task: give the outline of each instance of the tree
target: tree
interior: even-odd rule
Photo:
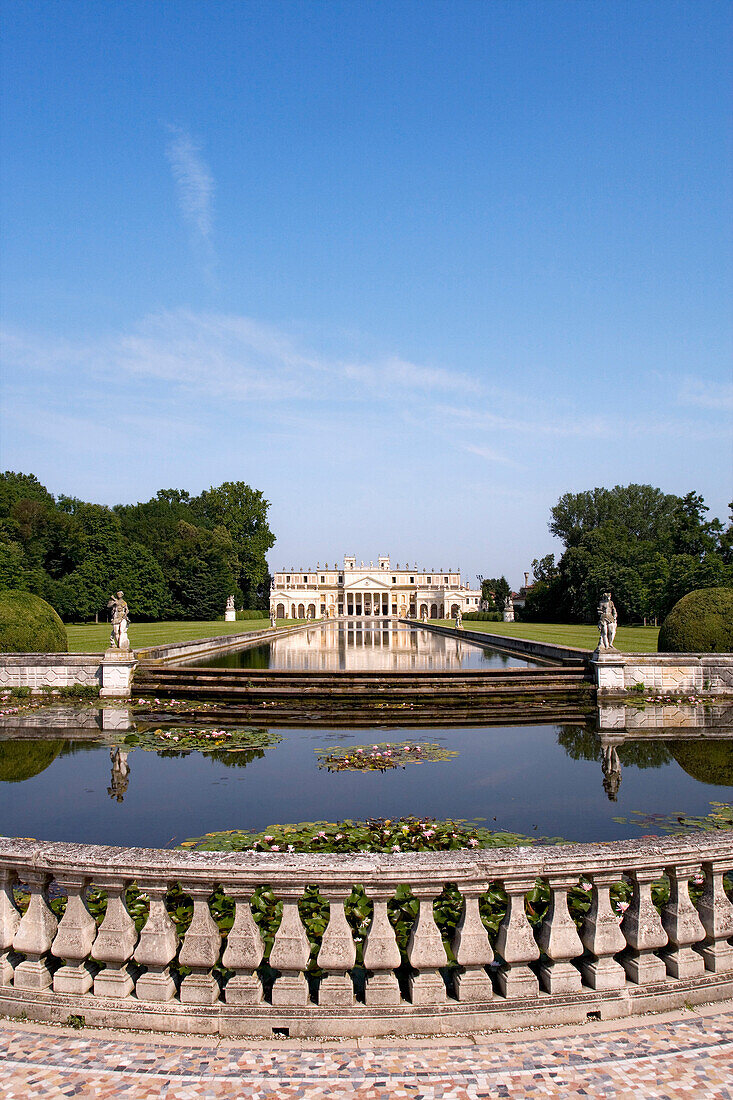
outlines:
[[[268,503],[261,491],[253,489],[242,481],[228,482],[203,492],[193,503],[194,511],[198,513],[209,527],[223,527],[231,537],[239,562],[236,582],[246,606],[253,606],[257,598],[257,592],[267,577],[268,571],[266,553],[276,542],[267,522]]]
[[[488,605],[488,610],[496,610],[503,611],[507,599],[511,594],[511,589],[504,575],[498,578],[486,578],[482,583],[482,599],[486,601]]]

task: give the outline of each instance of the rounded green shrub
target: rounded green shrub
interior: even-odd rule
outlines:
[[[68,640],[65,626],[53,607],[41,598],[28,592],[7,589],[0,591],[0,652],[20,653],[25,652],[68,652]]]
[[[681,598],[664,620],[660,629],[658,641],[658,651],[664,653],[733,652],[733,588],[725,587],[696,589]]]

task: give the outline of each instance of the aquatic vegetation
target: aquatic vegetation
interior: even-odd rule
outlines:
[[[331,772],[349,770],[366,771],[385,771],[405,766],[409,763],[446,761],[458,755],[457,751],[447,749],[436,743],[403,741],[390,743],[384,742],[368,746],[331,747],[324,752],[317,750],[319,768],[326,769]]]
[[[640,811],[631,811],[631,818],[615,817],[612,819],[621,824],[629,824],[648,829],[652,828],[665,833],[680,835],[688,831],[728,831],[733,830],[733,804],[714,801],[709,803],[712,808],[707,815],[690,815],[684,812],[668,814],[651,814]]]
[[[258,833],[236,830],[214,832],[182,842],[180,847],[208,851],[245,851],[305,853],[312,852],[401,852],[438,851],[530,845],[544,843],[564,843],[562,838],[529,837],[519,833],[492,830],[474,823],[461,820],[439,820],[409,816],[396,819],[377,818],[359,822],[346,819],[337,823],[324,821],[293,824],[275,824]]]
[[[195,750],[205,752],[224,750],[231,752],[242,752],[269,747],[283,740],[281,735],[266,729],[246,727],[233,727],[212,729],[191,727],[173,726],[133,732],[126,735],[123,742],[125,746],[151,751],[169,750],[186,751]]]

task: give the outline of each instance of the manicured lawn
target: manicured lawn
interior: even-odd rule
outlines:
[[[592,625],[528,623],[518,622],[510,623],[463,620],[465,629],[563,645],[592,650],[596,648],[599,636],[597,627]],[[656,652],[659,629],[655,627],[631,627],[619,626],[614,644],[617,649],[628,653]],[[443,620],[440,625],[453,626],[454,620]]]
[[[253,619],[234,622],[215,621],[211,622],[193,621],[183,621],[131,624],[129,631],[130,642],[134,649],[176,642],[268,629],[270,625],[267,617]],[[102,652],[109,646],[110,630],[109,624],[66,625],[70,652]],[[278,620],[277,626],[294,626],[298,620]]]

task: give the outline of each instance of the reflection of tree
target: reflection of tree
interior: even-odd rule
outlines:
[[[63,740],[17,740],[0,742],[0,782],[22,782],[43,772],[61,752],[65,745]]]
[[[602,755],[600,742],[595,734],[585,726],[568,724],[560,727],[557,732],[558,744],[562,746],[571,759],[593,761],[600,761]]]
[[[676,742],[670,746],[670,751],[683,770],[700,782],[715,785],[733,786],[733,742],[726,740],[707,740],[701,740]]]
[[[640,769],[661,767],[671,762],[672,758],[667,742],[646,739],[615,742],[619,763],[624,766],[632,766]],[[564,725],[558,729],[558,742],[573,760],[601,761],[603,756],[602,742],[597,734],[587,727],[578,725]]]
[[[223,748],[210,750],[201,754],[206,758],[222,763],[229,767],[246,767],[248,763],[265,756],[265,749],[234,750]],[[167,749],[157,749],[157,755],[162,758],[184,758],[199,750],[193,749]]]
[[[636,740],[638,741],[627,741],[617,747],[618,755],[622,764],[636,767],[640,769],[653,768],[658,768],[670,763],[672,758],[667,743],[662,741]]]
[[[265,757],[265,749],[251,749],[238,751],[234,750],[220,749],[215,749],[205,755],[229,767],[244,767],[253,760]]]

